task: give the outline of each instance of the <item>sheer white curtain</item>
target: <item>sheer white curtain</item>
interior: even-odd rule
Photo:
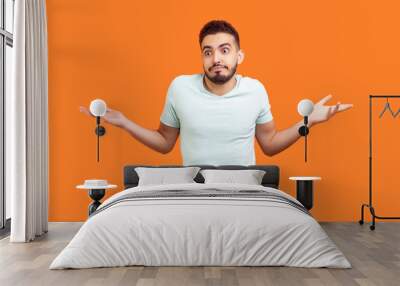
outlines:
[[[11,191],[11,242],[28,242],[48,231],[48,108],[47,33],[46,10],[45,0],[15,0],[14,39],[14,50],[13,90],[10,97],[6,99],[6,185]]]

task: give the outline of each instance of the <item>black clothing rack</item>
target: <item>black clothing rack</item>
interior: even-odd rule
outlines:
[[[373,99],[377,99],[386,98],[384,99],[393,98],[400,98],[400,95],[370,95],[369,98],[369,204],[362,204],[361,209],[361,218],[359,222],[361,226],[364,222],[364,209],[365,207],[369,208],[372,218],[372,222],[369,229],[374,230],[375,228],[375,219],[387,220],[396,219],[400,219],[400,217],[392,217],[378,216],[375,212],[373,205],[372,196],[372,105]]]

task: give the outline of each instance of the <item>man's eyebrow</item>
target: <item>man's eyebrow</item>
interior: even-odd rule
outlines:
[[[231,44],[227,42],[227,43],[220,44],[218,47],[218,48],[228,45],[226,46],[231,46]],[[204,46],[202,50],[204,51],[204,50],[208,48],[213,48],[211,46],[207,45],[205,46]]]
[[[218,46],[220,47],[227,46],[225,45],[231,46],[231,44],[229,43],[224,43]]]

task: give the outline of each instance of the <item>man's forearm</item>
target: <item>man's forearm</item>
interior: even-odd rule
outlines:
[[[152,130],[144,128],[133,122],[127,119],[121,127],[129,133],[129,134],[140,142],[152,149],[165,155],[168,151],[168,145],[166,139],[156,130]]]
[[[304,123],[303,119],[292,126],[286,129],[279,131],[276,132],[270,140],[269,144],[268,145],[268,152],[270,156],[276,155],[286,149],[297,141],[301,136],[298,131],[298,130]],[[313,124],[310,122],[308,125],[309,129]]]

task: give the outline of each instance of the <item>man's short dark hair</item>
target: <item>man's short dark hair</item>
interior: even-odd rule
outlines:
[[[239,35],[237,31],[231,24],[224,20],[212,20],[204,25],[204,26],[201,30],[199,36],[199,42],[201,46],[201,44],[203,40],[207,35],[220,33],[221,32],[231,34],[234,38],[237,44],[237,46],[240,50],[240,44]]]

